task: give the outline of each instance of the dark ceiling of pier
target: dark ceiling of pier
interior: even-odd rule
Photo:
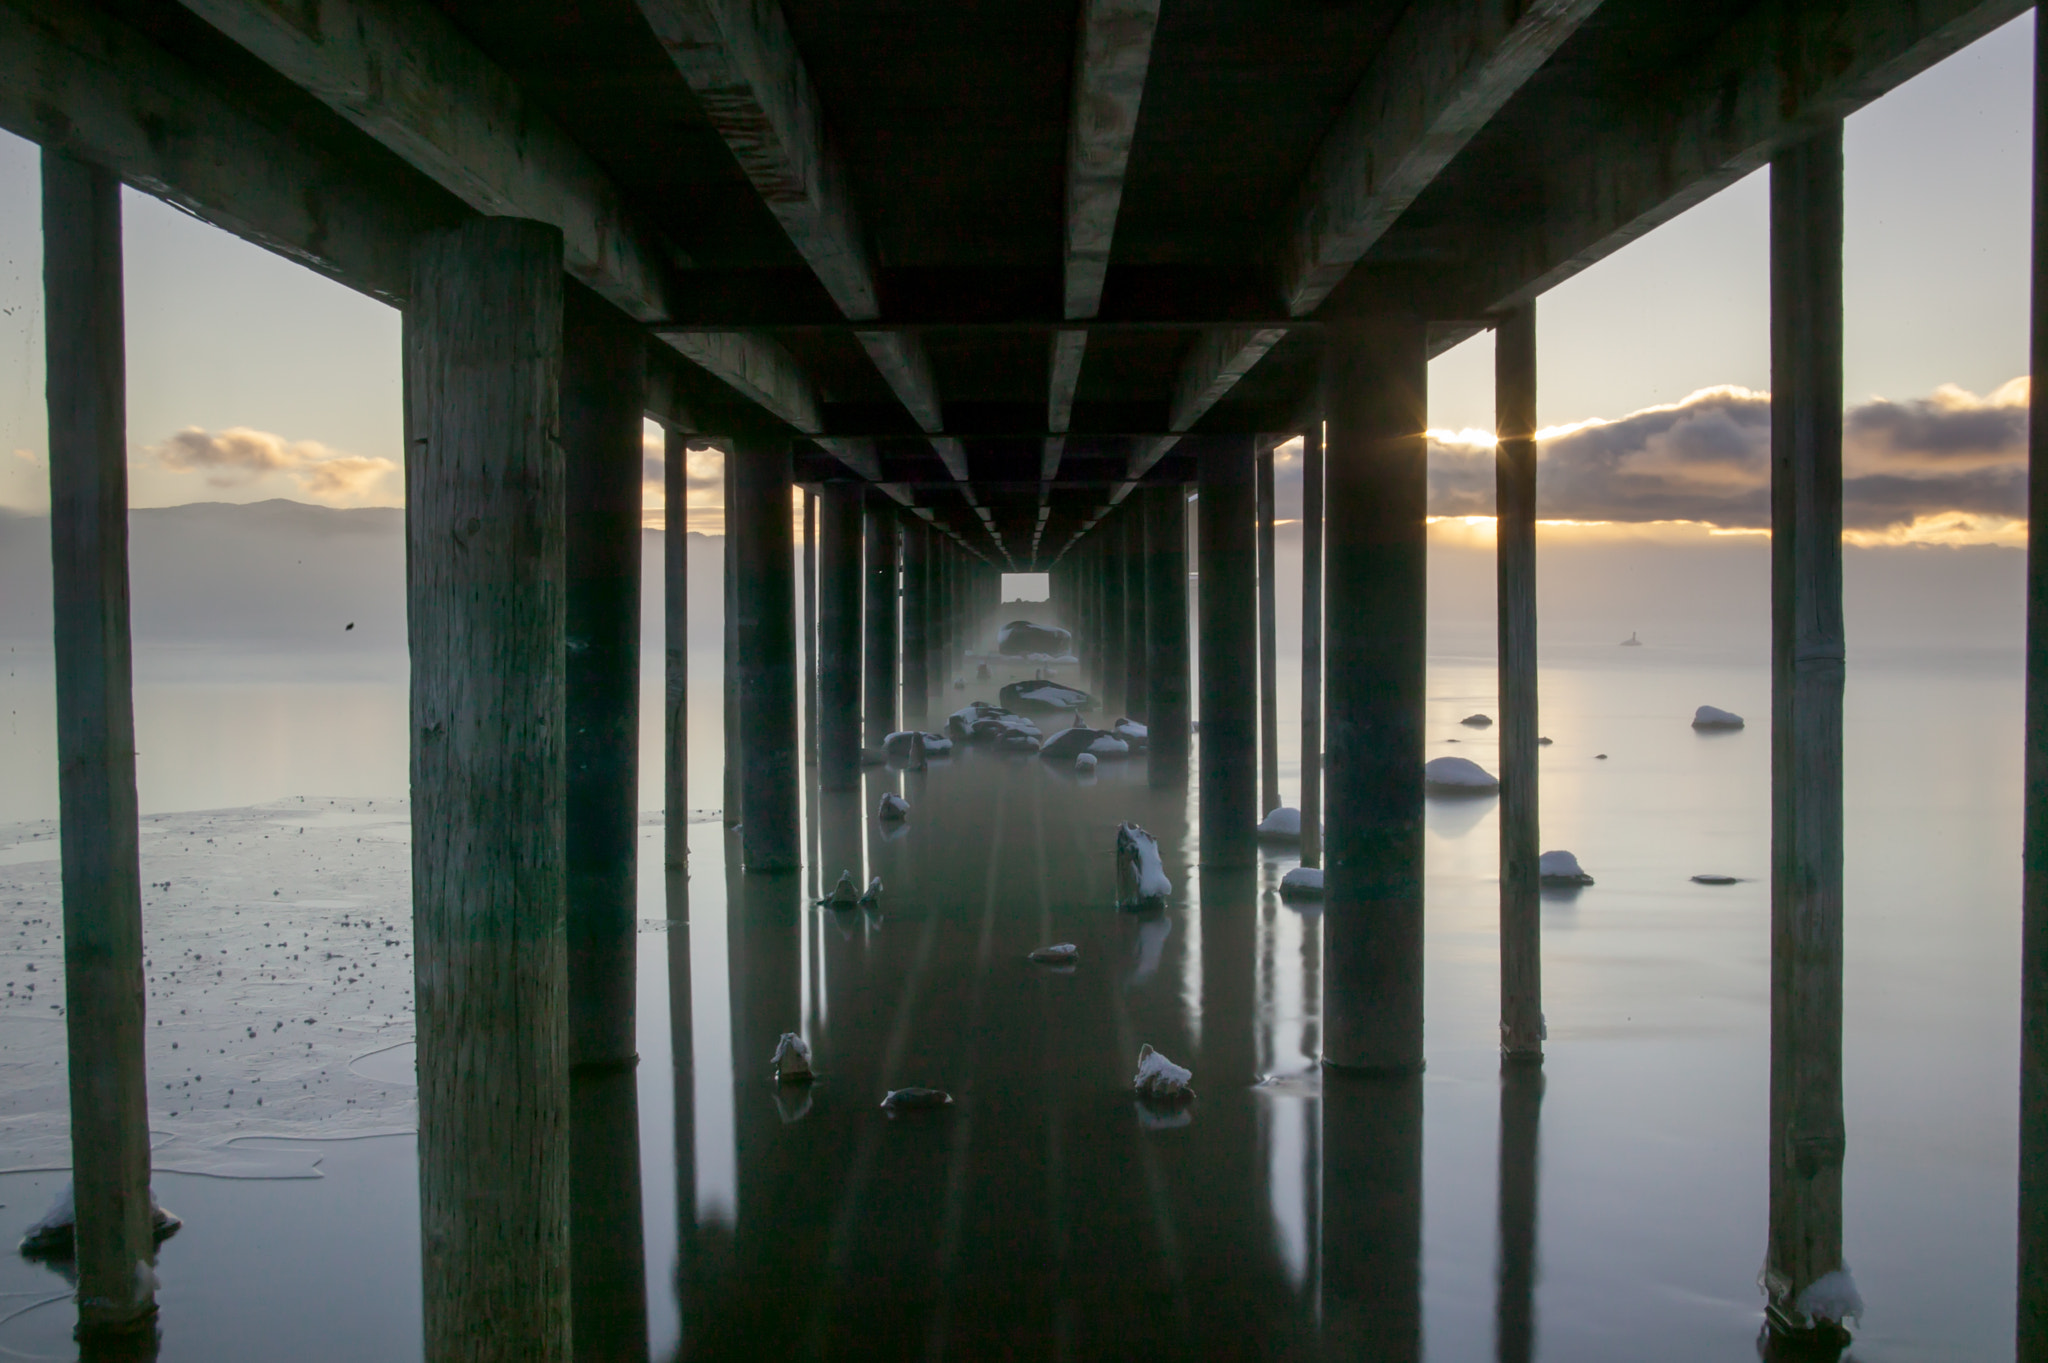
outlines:
[[[1186,431],[1285,432],[1313,412],[1320,324],[1391,308],[1425,316],[1444,347],[1746,173],[1812,121],[1848,112],[2025,8],[2015,0],[1441,0],[1206,0],[959,0],[321,0],[106,0],[100,7],[296,138],[320,146],[423,218],[522,208],[491,177],[549,173],[531,127],[550,121],[588,168],[547,187],[555,202],[610,204],[652,250],[653,301],[635,309],[596,270],[579,273],[663,341],[673,422],[714,435],[764,421],[799,437],[799,477],[862,473],[1004,567],[1044,566],[1136,479],[1185,479],[1190,467],[1165,438]],[[729,371],[690,344],[731,333],[750,358]],[[1106,186],[1116,207],[1095,239],[1083,207]],[[1060,371],[1054,342],[1063,325],[1087,330]],[[467,101],[484,133],[461,133],[449,112]]]

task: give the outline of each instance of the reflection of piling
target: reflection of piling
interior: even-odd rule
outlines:
[[[1149,661],[1147,675],[1150,691],[1145,719],[1148,725],[1148,778],[1155,787],[1184,784],[1190,751],[1190,669],[1187,580],[1187,528],[1185,491],[1179,484],[1143,488],[1137,495],[1143,502],[1146,533],[1146,582]]]
[[[1534,303],[1524,303],[1501,317],[1495,339],[1498,443],[1496,449],[1498,676],[1500,723],[1500,891],[1501,1047],[1510,1058],[1541,1061],[1543,1040],[1540,955],[1538,709],[1535,575],[1536,571],[1536,335]]]
[[[617,1064],[634,1055],[633,1023],[637,821],[644,341],[641,332],[595,295],[573,284],[566,291],[559,421],[565,462],[565,622],[566,788],[565,819],[570,1065]]]
[[[682,1324],[682,1357],[688,1357],[691,1337],[691,1290],[694,1279],[696,1232],[696,1128],[693,997],[689,878],[681,869],[671,869],[666,877],[667,967],[671,1066],[677,1245],[674,1291]]]
[[[1255,865],[1257,812],[1255,659],[1257,620],[1256,612],[1253,439],[1249,436],[1207,435],[1182,440],[1196,445],[1201,500],[1198,518],[1200,742],[1197,747],[1200,806],[1200,859],[1203,866],[1240,867]]]
[[[664,710],[664,863],[671,867],[687,863],[688,790],[687,771],[688,702],[687,564],[687,436],[669,428],[664,440],[664,585],[663,592],[665,705]]]
[[[824,485],[820,510],[819,726],[820,780],[827,791],[853,790],[858,788],[861,708],[862,606],[861,552],[862,512],[860,483],[834,480]]]
[[[112,173],[46,150],[42,162],[45,316],[66,1013],[74,1188],[79,1336],[153,1334],[154,1292],[140,1266],[153,1261],[144,1041],[144,998],[128,583],[123,268],[119,182]]]
[[[571,1076],[571,1254],[574,1359],[579,1363],[645,1363],[649,1351],[636,1075],[631,1065],[575,1068]]]
[[[864,745],[880,749],[888,734],[897,728],[898,644],[898,529],[895,504],[878,491],[869,492],[865,513],[865,718]]]
[[[1326,543],[1327,764],[1325,774],[1325,1059],[1330,1064],[1368,1070],[1413,1071],[1423,1064],[1422,715],[1425,695],[1426,327],[1420,318],[1393,314],[1332,327],[1325,334],[1326,520],[1345,529]]]
[[[740,702],[744,865],[749,872],[795,870],[800,864],[800,789],[802,766],[798,758],[793,546],[791,540],[792,453],[787,438],[775,435],[734,437],[736,503],[731,512],[740,578],[737,595]]]
[[[2048,536],[2048,385],[2035,384],[2031,390],[2028,633],[2028,673],[2025,726],[2025,811],[2022,969],[2022,1052],[2019,1183],[2018,1358],[2048,1358],[2048,541],[2034,539],[2037,530]],[[2048,99],[2037,99],[2033,181],[2032,374],[2048,374],[2048,167]],[[2035,88],[2048,90],[2048,25],[2036,24]]]
[[[562,1361],[569,1351],[569,1215],[564,906],[564,462],[556,421],[562,323],[562,236],[556,228],[509,217],[481,217],[423,240],[416,252],[405,321],[410,425],[407,467],[408,620],[412,667],[413,892],[425,1358],[472,1358],[478,1339],[518,1340],[527,1358]]]
[[[1322,763],[1323,495],[1323,437],[1321,417],[1309,422],[1303,432],[1302,649],[1301,753],[1300,761],[1301,865],[1316,868],[1321,863]]]
[[[1495,1329],[1496,1356],[1500,1363],[1527,1363],[1534,1355],[1534,1289],[1537,1276],[1538,1144],[1540,1110],[1545,1081],[1541,1069],[1509,1062],[1501,1070]]]
[[[1422,1082],[1419,1076],[1366,1076],[1332,1073],[1325,1076],[1322,1104],[1322,1297],[1325,1357],[1376,1363],[1414,1363],[1421,1358]]]
[[[1793,1333],[1828,1327],[1799,1305],[1806,1288],[1841,1265],[1841,1182],[1845,1140],[1841,1072],[1843,854],[1842,717],[1844,650],[1841,586],[1841,344],[1842,142],[1838,122],[1774,154],[1771,171],[1772,309],[1773,814],[1770,1236],[1763,1278],[1773,1327]]]
[[[1277,608],[1274,467],[1274,440],[1268,437],[1259,439],[1256,461],[1256,523],[1258,591],[1260,766],[1260,797],[1258,811],[1261,816],[1280,805],[1277,690]]]

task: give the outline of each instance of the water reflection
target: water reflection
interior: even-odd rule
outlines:
[[[637,1080],[631,1066],[578,1066],[570,1075],[572,1339],[576,1363],[644,1363],[649,1354],[641,1193]]]
[[[1421,1077],[1367,1077],[1330,1072],[1324,1078],[1322,1106],[1323,1167],[1322,1318],[1325,1356],[1391,1363],[1413,1363],[1421,1357],[1422,1085]]]
[[[1534,1355],[1534,1289],[1537,1276],[1538,1129],[1545,1078],[1539,1065],[1519,1062],[1504,1064],[1501,1070],[1495,1325],[1495,1344],[1498,1363],[1527,1363]]]

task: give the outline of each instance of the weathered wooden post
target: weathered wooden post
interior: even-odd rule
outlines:
[[[1276,441],[1262,437],[1257,443],[1256,474],[1256,530],[1257,536],[1260,759],[1260,790],[1259,811],[1261,816],[1280,806],[1277,692],[1277,609],[1274,466]]]
[[[1538,1144],[1540,1109],[1545,1080],[1541,1068],[1506,1063],[1500,1072],[1500,1125],[1497,1190],[1497,1246],[1495,1324],[1497,1363],[1527,1363],[1535,1354],[1534,1294],[1538,1263],[1537,1217],[1539,1185]]]
[[[1763,1278],[1769,1323],[1780,1332],[1838,1334],[1842,1325],[1805,1295],[1812,1284],[1843,1267],[1841,1181],[1845,1142],[1841,1067],[1843,860],[1842,713],[1845,661],[1842,603],[1842,133],[1839,121],[1775,152],[1771,164],[1773,717],[1772,728],[1772,1012],[1770,1236]]]
[[[565,465],[565,678],[567,716],[565,850],[571,1068],[630,1064],[636,1053],[634,1035],[643,412],[645,405],[645,342],[639,330],[590,291],[572,284],[565,292],[559,427]]]
[[[1188,628],[1186,492],[1180,484],[1149,487],[1141,492],[1146,530],[1149,699],[1145,719],[1148,726],[1148,784],[1164,788],[1185,783],[1190,751],[1190,664]]]
[[[801,865],[801,762],[798,755],[793,544],[791,538],[792,453],[787,437],[778,434],[735,434],[732,444],[737,502],[733,514],[738,566],[738,647],[742,752],[743,854],[747,872],[793,872]]]
[[[1302,431],[1304,472],[1302,549],[1303,601],[1300,802],[1302,824],[1301,865],[1312,868],[1321,864],[1323,705],[1322,674],[1324,499],[1323,431],[1320,417]]]
[[[1257,640],[1254,441],[1250,435],[1207,435],[1183,440],[1196,445],[1200,498],[1197,532],[1199,560],[1200,741],[1197,746],[1200,810],[1199,856],[1203,867],[1235,868],[1256,864],[1257,733],[1256,664]]]
[[[1105,715],[1112,715],[1117,708],[1126,705],[1128,626],[1124,544],[1125,532],[1117,511],[1112,508],[1096,531],[1101,568],[1101,593],[1103,620],[1101,652],[1103,659],[1100,701]]]
[[[687,435],[667,428],[664,440],[664,693],[664,863],[669,867],[687,866],[688,788],[687,769],[688,706]]]
[[[805,718],[803,752],[805,766],[815,766],[818,761],[819,678],[817,570],[817,526],[819,495],[807,489],[803,494],[802,592],[803,596],[802,653],[805,668],[804,705]]]
[[[1120,515],[1119,556],[1124,581],[1125,625],[1124,710],[1142,722],[1149,717],[1149,623],[1146,584],[1147,561],[1142,493],[1127,500]]]
[[[2019,1135],[2017,1357],[2023,1361],[2048,1357],[2048,385],[2034,383],[2030,391],[2029,464],[2027,678],[2024,742],[2024,785],[2021,1078]],[[2037,23],[2035,32],[2030,374],[2048,375],[2048,24]]]
[[[41,175],[48,425],[67,1044],[79,1340],[150,1334],[155,1314],[147,1088],[143,1032],[145,1016],[129,605],[123,258],[119,182],[111,172],[45,149]]]
[[[930,687],[929,660],[929,530],[923,520],[907,512],[901,518],[902,552],[902,723],[906,728],[927,729]]]
[[[865,511],[866,542],[865,661],[865,747],[881,749],[887,734],[897,729],[898,696],[899,553],[895,504],[878,492],[870,492]]]
[[[418,243],[405,322],[410,420],[406,507],[412,738],[413,888],[425,1358],[435,1360],[503,1359],[567,1361],[570,1341],[569,1180],[565,910],[565,478],[557,415],[563,329],[562,237],[556,227],[508,217],[480,217]]]
[[[1535,304],[1524,303],[1498,319],[1495,343],[1496,371],[1497,656],[1501,770],[1499,927],[1501,986],[1500,1038],[1503,1054],[1513,1060],[1541,1063],[1544,1032],[1541,998],[1541,951],[1538,868],[1540,858],[1536,606],[1535,586],[1536,408]]]
[[[859,753],[861,742],[862,580],[862,484],[849,480],[826,482],[821,497],[820,552],[820,603],[819,736],[821,784],[826,791],[857,790],[859,783]]]
[[[1411,1073],[1423,1067],[1422,730],[1426,629],[1426,327],[1420,318],[1396,313],[1335,324],[1325,331],[1326,510],[1326,761],[1324,1065],[1371,1072]]]
[[[736,445],[729,439],[721,441],[723,469],[723,579],[722,678],[723,822],[728,830],[741,824],[744,816],[741,771],[745,741],[740,720],[737,595],[739,576],[736,536],[734,532]]]

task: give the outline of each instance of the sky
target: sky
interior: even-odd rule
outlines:
[[[2032,25],[2031,12],[1852,117],[1846,131],[1845,352],[1849,536],[1862,542],[2021,543],[2029,212]],[[283,497],[335,506],[398,505],[402,498],[398,313],[137,192],[125,192],[131,504],[142,507]],[[1551,521],[1698,522],[1740,532],[1760,526],[1768,419],[1767,172],[1759,172],[1548,293],[1539,301],[1539,423],[1558,432],[1543,443],[1538,510]],[[47,505],[36,148],[0,133],[0,508],[36,511]],[[1484,515],[1491,508],[1484,433],[1492,426],[1491,338],[1480,335],[1431,364],[1432,510],[1444,516]],[[692,456],[689,528],[721,528],[718,455]],[[650,521],[660,521],[659,434],[648,428]]]

